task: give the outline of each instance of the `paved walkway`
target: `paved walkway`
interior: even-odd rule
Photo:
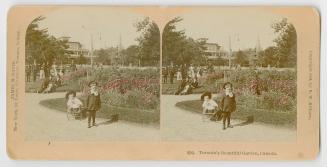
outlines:
[[[47,108],[38,103],[43,100],[64,97],[65,93],[38,94],[32,93],[26,93],[26,124],[25,128],[26,140],[47,140],[51,141],[55,140],[66,141],[77,141],[100,140],[106,141],[110,140],[119,141],[125,141],[130,140],[134,141],[143,140],[160,140],[160,129],[154,127],[144,126],[137,124],[121,121],[116,122],[112,123],[108,123],[108,120],[97,118],[97,123],[102,124],[96,127],[87,128],[87,120],[75,120],[67,121],[66,113],[59,111]]]
[[[157,128],[121,121],[111,123],[107,123],[108,120],[97,118],[97,122],[102,124],[97,127],[87,128],[87,120],[80,121],[76,120],[70,121],[67,120],[66,113],[44,107],[38,103],[43,100],[64,97],[64,93],[38,94],[26,93],[26,124],[25,128],[26,140],[35,141],[33,140],[60,141],[88,141],[92,140],[103,141],[136,141],[153,140],[201,141],[287,141],[296,140],[296,131],[291,129],[278,127],[273,126],[256,122],[242,126],[235,126],[243,122],[239,120],[232,120],[234,128],[223,131],[221,127],[221,122],[202,121],[202,115],[181,109],[175,106],[177,102],[181,101],[198,99],[200,95],[188,95],[184,96],[166,95],[162,95],[161,99],[162,103],[161,120],[161,130]]]
[[[187,95],[183,96],[169,95],[162,95],[161,99],[163,108],[161,122],[162,132],[164,140],[183,140],[187,141],[191,140],[196,141],[215,141],[219,140],[224,141],[290,141],[296,139],[296,130],[287,128],[275,127],[271,125],[259,123],[255,122],[241,126],[244,121],[236,120],[230,120],[234,126],[234,128],[229,128],[223,132],[221,122],[203,121],[202,119],[202,115],[181,109],[175,106],[177,102],[189,100],[195,100],[200,98],[199,95]]]

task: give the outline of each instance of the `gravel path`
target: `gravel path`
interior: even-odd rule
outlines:
[[[162,132],[163,136],[163,140],[183,140],[187,141],[191,140],[196,141],[215,141],[219,140],[224,141],[292,141],[296,140],[296,130],[287,128],[275,127],[271,125],[254,122],[249,124],[247,124],[239,120],[231,120],[232,125],[234,125],[234,128],[228,128],[226,131],[222,130],[222,122],[214,122],[204,119],[204,121],[202,115],[181,109],[175,106],[176,103],[182,101],[200,99],[199,95],[186,95],[182,96],[170,95],[162,95],[161,99],[163,108],[161,122]]]
[[[177,102],[181,101],[198,99],[200,95],[188,95],[184,96],[166,95],[162,95],[161,99],[162,103],[161,120],[161,130],[154,127],[120,121],[108,124],[108,120],[97,118],[97,123],[102,124],[96,127],[87,128],[87,120],[80,121],[76,120],[70,121],[67,120],[66,113],[47,108],[39,104],[40,101],[48,99],[64,97],[64,93],[39,94],[31,93],[26,93],[26,113],[25,139],[31,141],[38,140],[55,141],[88,141],[92,140],[101,141],[131,141],[157,140],[180,141],[284,141],[291,141],[296,140],[296,130],[287,128],[276,127],[269,125],[255,122],[241,126],[243,121],[237,120],[232,120],[234,128],[223,131],[221,127],[221,122],[213,122],[202,119],[202,115],[183,110],[175,106]]]
[[[66,113],[44,107],[38,103],[43,100],[64,97],[65,93],[38,94],[32,93],[26,93],[26,113],[25,140],[42,140],[51,141],[55,140],[64,141],[72,141],[76,140],[80,141],[99,140],[107,141],[108,140],[121,141],[134,140],[132,141],[143,140],[160,140],[160,129],[154,127],[144,126],[137,124],[121,121],[116,122],[112,123],[108,123],[108,120],[97,118],[96,122],[102,125],[96,126],[98,127],[87,128],[87,120],[75,120],[67,121]]]

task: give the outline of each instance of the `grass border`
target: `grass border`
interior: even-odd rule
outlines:
[[[101,110],[97,113],[97,118],[103,118],[107,119],[111,117],[112,115],[119,114],[119,119],[122,120],[129,122],[137,123],[146,125],[150,125],[156,127],[160,127],[160,112],[153,110],[149,110],[130,108],[125,107],[113,106],[105,104],[102,104],[102,106]],[[43,100],[39,102],[39,104],[45,107],[61,112],[66,112],[66,107],[65,103],[66,99],[64,98],[55,98],[53,99]]]
[[[237,105],[237,109],[234,113],[233,111],[232,117],[233,119],[237,119],[245,121],[249,121],[249,119],[252,119],[253,121],[271,125],[279,127],[288,127],[294,129],[298,128],[297,127],[297,113],[295,112],[290,112],[268,111],[264,111],[261,109],[254,109],[246,108],[241,105]],[[199,114],[202,114],[202,110],[201,107],[202,101],[200,100],[187,100],[189,101],[176,102],[175,106],[185,110],[188,111]]]

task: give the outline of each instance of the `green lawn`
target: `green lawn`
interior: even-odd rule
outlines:
[[[255,109],[247,108],[242,105],[237,105],[237,110],[232,114],[232,118],[234,119],[238,119],[246,121],[252,120],[256,122],[260,122],[274,125],[275,126],[283,126],[287,127],[296,128],[296,120],[297,116],[296,112],[292,112],[290,111],[288,112],[272,111],[260,109]],[[189,101],[177,102],[176,106],[191,112],[193,112],[201,114],[202,112],[202,103],[204,103],[200,100],[193,100]]]
[[[102,108],[101,108],[100,112],[97,113],[97,117],[102,118],[109,118],[113,115],[115,114],[119,114],[119,119],[122,120],[136,123],[153,125],[157,127],[159,127],[160,119],[160,113],[157,111],[151,111],[141,110],[133,108],[125,108],[113,106],[109,106],[105,104],[102,104]],[[46,107],[57,110],[62,112],[66,112],[66,99],[64,98],[58,98],[54,99],[46,100],[40,102],[40,104]]]

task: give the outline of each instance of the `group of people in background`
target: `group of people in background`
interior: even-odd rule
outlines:
[[[62,80],[61,75],[58,74],[54,75],[51,74],[49,77],[45,77],[42,81],[42,83],[40,89],[36,92],[39,93],[48,93],[55,92],[58,87],[62,86]]]
[[[46,62],[39,64],[38,65],[35,61],[33,64],[26,65],[25,70],[26,82],[40,82],[41,84],[40,88],[37,91],[37,93],[48,93],[53,92],[57,89],[55,88],[62,86],[62,77],[68,69],[62,65],[62,64],[58,66],[55,62],[50,65],[50,63]],[[77,69],[76,65],[73,62],[69,67],[68,71],[76,71]]]
[[[177,95],[184,95],[192,93],[192,90],[199,87],[201,85],[202,77],[203,79],[204,70],[201,66],[197,66],[182,64],[184,65],[168,66],[163,68],[162,70],[163,82],[165,84],[167,83],[174,84],[175,77],[178,84],[177,89],[175,93]]]
[[[39,64],[38,65],[35,61],[33,64],[30,64],[25,66],[25,70],[26,82],[35,82],[38,80],[36,79],[41,80],[51,76],[56,76],[58,73],[61,77],[64,74],[67,68],[62,64],[61,65],[57,65],[54,61],[51,66],[50,63],[46,62]],[[77,69],[76,64],[73,63],[69,65],[70,67],[69,71],[76,71]]]

